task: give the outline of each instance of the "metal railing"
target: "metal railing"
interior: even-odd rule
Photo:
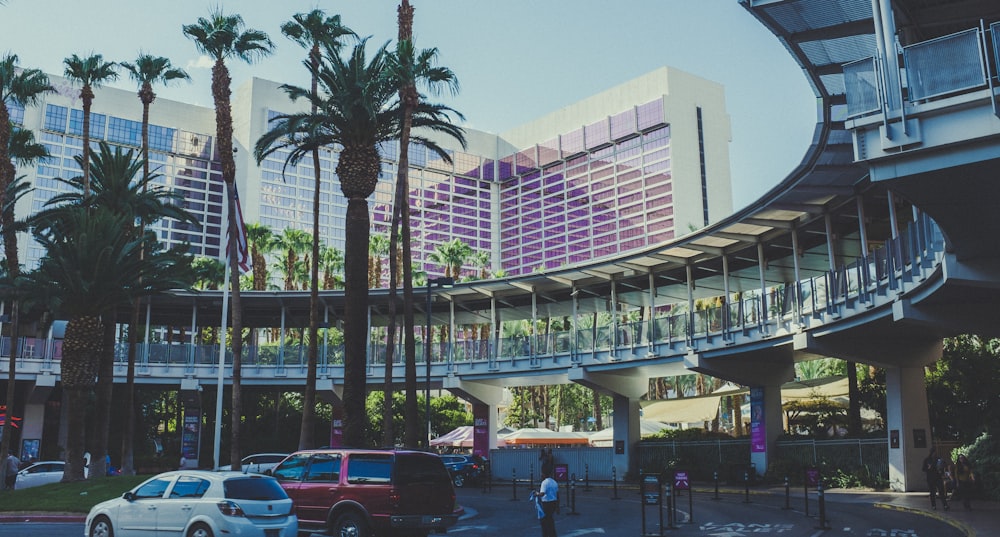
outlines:
[[[683,349],[734,342],[736,338],[778,335],[849,314],[849,310],[870,307],[896,293],[938,264],[944,242],[936,225],[922,213],[897,238],[887,240],[882,247],[822,275],[797,282],[791,282],[726,300],[720,296],[712,306],[691,311],[687,303],[658,306],[655,317],[539,334],[489,339],[459,339],[431,344],[431,363],[447,365],[446,372],[478,367],[488,371],[507,367],[528,369],[585,363],[601,352],[611,360],[637,360],[678,347]],[[203,368],[215,369],[220,361],[218,344],[140,343],[137,348],[137,371],[142,374],[157,366],[157,373],[174,370],[189,374]],[[307,359],[304,344],[295,343],[244,345],[242,364],[248,373],[305,372]],[[50,369],[59,359],[61,343],[25,337],[18,370],[35,371]],[[344,364],[344,346],[321,344],[319,351],[319,372],[324,375]],[[368,353],[369,374],[384,365],[385,345],[371,342]],[[121,368],[127,361],[127,344],[121,342],[115,349],[116,364]],[[417,347],[417,361],[425,364],[425,347],[421,342]],[[395,363],[402,365],[403,348],[398,345]],[[9,355],[9,338],[5,338],[0,349]],[[231,352],[227,352],[226,363],[232,364]],[[461,334],[481,334],[476,329]]]

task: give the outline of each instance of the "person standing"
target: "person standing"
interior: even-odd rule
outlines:
[[[558,484],[552,477],[551,471],[547,472],[543,472],[543,478],[539,490],[531,492],[533,499],[540,502],[541,510],[540,522],[542,533],[542,537],[556,537],[554,518],[559,506],[558,492],[559,488]]]
[[[974,492],[975,484],[975,477],[972,464],[969,460],[966,455],[962,454],[958,458],[955,469],[957,482],[956,485],[955,497],[961,498],[963,505],[966,510],[971,510],[971,499]]]
[[[936,495],[940,494],[945,511],[949,509],[949,505],[947,499],[947,493],[944,486],[943,475],[944,462],[937,454],[936,449],[932,447],[928,456],[923,460],[922,469],[925,474],[929,491],[932,509],[936,509]]]
[[[20,462],[14,450],[10,450],[7,458],[4,462],[5,468],[5,477],[4,488],[12,491],[15,487],[17,475],[20,468]]]

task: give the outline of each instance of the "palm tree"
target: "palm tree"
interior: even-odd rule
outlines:
[[[193,40],[197,49],[214,60],[212,71],[212,92],[216,115],[216,141],[221,163],[222,175],[227,187],[229,236],[235,238],[238,233],[236,205],[235,166],[233,147],[233,126],[231,108],[231,78],[225,61],[233,58],[249,63],[269,54],[275,47],[265,32],[246,28],[243,19],[238,15],[226,15],[220,8],[210,12],[209,18],[200,17],[195,24],[182,26],[184,34]],[[242,311],[240,297],[240,272],[237,263],[238,240],[230,240],[229,244],[230,284],[232,296],[232,330],[233,374],[231,448],[230,458],[233,470],[240,470],[240,425],[242,417],[241,363],[242,345]]]
[[[307,231],[291,228],[285,228],[280,235],[275,236],[275,248],[284,253],[285,265],[284,269],[285,277],[285,290],[294,290],[298,288],[300,270],[300,256],[307,253],[310,249],[314,239]]]
[[[341,288],[343,284],[344,256],[342,251],[335,247],[322,246],[320,253],[320,263],[324,274],[323,281],[323,288],[327,290]]]
[[[12,159],[12,149],[18,146],[12,138],[12,126],[8,105],[16,105],[21,107],[37,105],[44,94],[54,90],[45,74],[38,69],[23,69],[18,66],[18,55],[7,53],[0,57],[0,227],[2,231],[7,277],[13,283],[21,274],[14,213],[14,200],[11,196],[16,177],[16,168]],[[11,301],[11,341],[6,404],[7,408],[14,408],[16,357],[18,353],[17,345],[20,320],[18,299]],[[13,435],[12,420],[6,420],[3,426],[0,444],[0,460],[6,460],[9,451],[10,441]],[[4,477],[4,471],[0,468],[0,477]]]
[[[414,10],[407,0],[403,0],[398,9],[398,38],[396,52],[391,58],[391,69],[398,85],[398,98],[401,104],[401,120],[398,171],[394,199],[389,250],[393,253],[389,260],[390,283],[389,322],[386,367],[386,402],[383,420],[388,440],[392,421],[389,389],[396,322],[396,279],[399,272],[403,274],[403,291],[405,374],[405,393],[404,418],[407,434],[404,442],[409,447],[417,447],[420,419],[416,391],[416,359],[411,237],[408,171],[408,148],[410,141],[413,114],[420,102],[419,85],[435,94],[442,88],[448,88],[453,95],[458,91],[458,79],[450,69],[434,65],[438,49],[428,49],[416,53],[412,36],[413,16]],[[400,259],[395,255],[400,249],[402,254]],[[402,238],[402,249],[397,245]],[[399,271],[400,262],[405,270]]]
[[[268,286],[267,255],[277,247],[277,239],[270,227],[257,223],[251,223],[246,225],[248,245],[252,262],[253,280],[253,289],[260,291],[267,290]]]
[[[193,258],[192,266],[195,276],[192,287],[196,289],[207,290],[218,290],[225,282],[224,274],[225,268],[224,264],[215,257],[200,256]]]
[[[390,246],[388,238],[384,235],[380,234],[370,236],[368,247],[368,286],[371,288],[378,288],[382,286],[383,259],[390,254]]]
[[[156,175],[140,175],[146,165],[143,159],[137,157],[133,150],[112,149],[108,143],[101,141],[98,152],[91,154],[91,167],[90,196],[84,194],[86,187],[82,177],[59,181],[68,187],[67,192],[51,197],[44,209],[32,218],[35,225],[55,225],[68,210],[79,207],[99,208],[112,214],[130,217],[135,219],[120,229],[120,233],[139,240],[143,235],[143,226],[133,223],[169,218],[194,225],[200,224],[196,218],[181,207],[183,195],[155,185]],[[104,323],[106,343],[100,352],[97,399],[97,431],[91,477],[96,478],[105,475],[104,468],[110,418],[113,366],[113,323]],[[82,155],[76,155],[75,160],[82,166]],[[138,255],[144,255],[143,249],[139,248]],[[101,312],[113,318],[111,312]]]
[[[190,80],[189,75],[182,69],[173,67],[169,59],[140,52],[135,63],[121,62],[120,65],[129,72],[130,77],[139,85],[138,96],[143,106],[141,133],[141,155],[144,162],[143,176],[147,178],[150,174],[149,165],[149,109],[156,96],[153,87],[154,83],[167,84],[174,80]],[[127,396],[126,410],[127,414],[125,429],[123,433],[121,469],[125,475],[134,475],[135,471],[133,463],[134,413],[134,373],[141,309],[141,303],[137,301],[133,305],[132,318],[128,335],[128,359],[126,388]]]
[[[84,195],[90,195],[90,177],[89,173],[90,159],[90,120],[92,103],[95,96],[93,89],[100,87],[104,84],[118,79],[117,63],[104,61],[103,56],[99,54],[92,54],[84,59],[75,54],[64,60],[65,69],[64,76],[68,79],[81,84],[80,95],[83,107],[83,153],[82,175],[85,188]]]
[[[303,98],[316,105],[316,112],[277,115],[272,121],[273,127],[256,142],[255,153],[258,162],[277,150],[290,149],[287,162],[296,163],[315,147],[342,146],[336,170],[343,194],[348,200],[345,230],[345,364],[344,397],[345,424],[343,438],[346,445],[362,446],[365,442],[365,371],[368,307],[367,256],[370,228],[367,199],[374,191],[381,167],[379,143],[397,138],[400,130],[399,103],[395,100],[397,85],[388,72],[386,46],[382,46],[369,59],[366,49],[367,40],[362,40],[344,58],[332,47],[324,46],[323,58],[317,72],[317,91],[288,85],[282,87],[293,100]],[[451,109],[442,105],[420,104],[414,114],[413,125],[464,141],[461,130],[450,122]],[[450,162],[448,153],[430,138],[414,136],[413,141],[429,148],[442,158]]]
[[[316,384],[318,360],[319,299],[318,295],[319,281],[320,232],[319,223],[321,182],[321,176],[319,152],[320,148],[316,146],[311,149],[314,177],[313,208],[312,251],[310,262],[310,319],[307,359],[307,376],[303,399],[303,411],[300,432],[299,449],[313,448],[315,442],[313,436],[315,417]],[[321,59],[320,43],[337,48],[341,38],[348,35],[354,35],[353,31],[341,24],[339,14],[328,18],[322,10],[315,9],[307,13],[299,13],[293,16],[293,20],[285,23],[281,28],[282,33],[309,51],[307,60],[311,74],[311,91],[316,94],[318,82],[315,75],[318,71]],[[311,112],[316,113],[316,105],[312,104]]]
[[[453,278],[457,281],[459,279],[462,267],[473,255],[473,251],[471,247],[460,239],[456,239],[437,246],[434,251],[428,255],[428,259],[444,269],[444,276]]]
[[[179,250],[161,251],[154,234],[148,232],[144,238],[120,231],[134,225],[134,215],[117,214],[99,205],[88,204],[66,207],[35,224],[34,235],[46,252],[32,278],[39,295],[49,293],[54,307],[68,317],[61,366],[61,376],[68,403],[67,459],[63,482],[83,479],[84,427],[88,396],[94,387],[103,348],[104,323],[114,322],[105,316],[117,305],[172,289],[189,287],[192,280],[189,257]],[[143,248],[146,255],[138,255]]]

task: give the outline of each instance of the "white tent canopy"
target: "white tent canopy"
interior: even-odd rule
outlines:
[[[590,444],[595,447],[611,447],[613,442],[613,427],[609,427],[599,431],[595,432],[589,435]],[[647,419],[640,419],[640,434],[642,438],[658,433],[662,430],[668,428],[666,424],[661,422]]]
[[[474,426],[460,426],[455,429],[430,441],[431,447],[449,447],[472,448],[474,443]],[[502,435],[497,435],[497,446],[500,447],[506,445]]]

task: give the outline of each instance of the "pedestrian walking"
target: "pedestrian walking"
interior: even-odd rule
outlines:
[[[10,450],[8,456],[4,462],[5,468],[5,472],[4,488],[12,491],[15,487],[17,475],[20,468],[20,462],[14,450]]]
[[[543,471],[543,478],[539,491],[532,491],[532,498],[540,508],[539,516],[542,533],[542,537],[557,537],[554,520],[554,515],[558,512],[559,502],[558,494],[559,486],[552,477],[551,471],[547,473]]]
[[[976,486],[973,466],[965,454],[959,455],[955,466],[956,478],[957,482],[955,495],[953,496],[961,499],[965,510],[971,510],[971,500]]]
[[[925,473],[932,509],[937,509],[936,502],[936,496],[940,495],[945,511],[950,509],[947,499],[947,494],[943,479],[944,461],[937,454],[936,449],[932,447],[928,456],[923,460],[922,469]]]

